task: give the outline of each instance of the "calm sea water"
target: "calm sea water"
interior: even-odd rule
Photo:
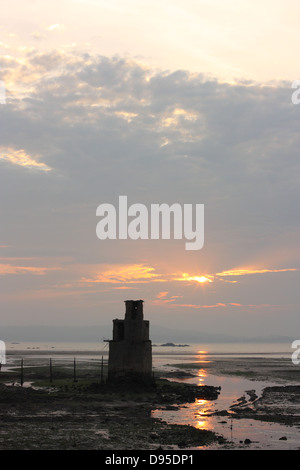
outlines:
[[[225,437],[236,448],[244,448],[243,439],[251,439],[251,445],[246,448],[255,449],[298,449],[300,444],[300,432],[298,428],[246,419],[233,420],[227,417],[214,416],[210,414],[216,411],[228,410],[230,406],[248,390],[255,389],[258,397],[265,386],[276,385],[269,382],[251,381],[241,377],[215,376],[205,369],[205,361],[209,362],[215,358],[261,357],[268,358],[290,358],[293,351],[290,343],[216,343],[202,344],[190,344],[184,347],[177,346],[173,347],[153,344],[153,367],[168,370],[176,363],[193,362],[203,363],[203,368],[195,370],[197,375],[191,378],[181,379],[186,382],[206,385],[221,386],[221,393],[216,401],[197,400],[187,406],[180,407],[176,410],[155,410],[152,415],[173,424],[189,424],[202,429],[209,429]],[[108,342],[95,343],[47,342],[23,342],[17,343],[7,342],[6,346],[7,358],[7,367],[19,357],[46,358],[55,356],[60,359],[71,359],[76,356],[81,361],[98,360],[103,356],[106,360],[108,354]],[[281,440],[282,436],[286,436],[286,440]],[[214,444],[207,449],[214,448]]]
[[[290,343],[192,343],[185,346],[164,346],[152,343],[152,348],[153,356],[161,355],[180,356],[190,356],[195,357],[205,354],[209,356],[220,355],[240,355],[263,356],[268,355],[275,356],[290,356],[293,350]],[[6,342],[6,353],[21,352],[51,354],[63,352],[72,354],[76,352],[83,354],[89,354],[93,353],[100,354],[108,354],[108,342],[51,342]]]

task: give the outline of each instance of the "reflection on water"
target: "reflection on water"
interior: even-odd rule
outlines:
[[[256,394],[260,396],[262,389],[273,384],[268,382],[252,381],[240,377],[220,376],[211,375],[208,364],[217,357],[226,358],[249,357],[266,358],[290,357],[290,345],[284,344],[229,344],[203,345],[192,345],[188,348],[171,348],[159,347],[153,348],[153,363],[154,369],[173,371],[177,363],[197,363],[200,369],[184,368],[193,372],[196,376],[183,379],[181,381],[188,383],[221,387],[221,391],[217,400],[208,400],[198,399],[193,403],[181,406],[176,410],[155,410],[152,415],[174,424],[188,424],[201,429],[210,430],[230,441],[238,448],[245,439],[252,439],[251,448],[268,449],[295,449],[299,448],[300,436],[299,429],[280,425],[276,423],[269,423],[248,419],[233,419],[225,413],[221,415],[223,410],[230,411],[230,406],[248,390],[255,389]],[[17,344],[7,343],[7,355],[8,363],[6,368],[12,368],[13,360],[19,367],[18,359],[25,354],[38,361],[46,357],[55,357],[55,361],[62,362],[66,368],[69,360],[78,355],[81,361],[97,361],[101,355],[107,356],[107,343],[70,344],[62,343],[41,344],[33,343],[23,343]],[[281,440],[282,436],[286,436],[287,440]],[[219,412],[219,416],[212,413]],[[174,381],[180,381],[177,377]]]
[[[199,385],[201,385],[201,382],[205,382],[204,381],[207,376],[207,371],[204,369],[199,369],[197,373],[199,381]]]
[[[210,430],[212,429],[212,424],[207,418],[207,414],[210,414],[212,411],[211,406],[212,402],[207,400],[200,399],[196,399],[196,401],[191,405],[190,410],[193,414],[195,418],[194,425],[196,428]]]
[[[184,424],[193,426],[199,429],[209,430],[226,439],[228,448],[249,448],[254,449],[293,450],[299,448],[300,436],[299,429],[275,423],[248,419],[234,419],[234,413],[230,411],[230,406],[243,396],[247,396],[246,390],[255,390],[256,395],[260,396],[264,388],[268,386],[277,385],[269,382],[251,381],[242,377],[214,376],[204,366],[199,369],[189,370],[196,374],[194,377],[168,379],[171,380],[200,385],[210,385],[222,388],[217,400],[196,399],[193,403],[183,405],[174,410],[154,410],[153,416],[173,424]],[[205,352],[201,351],[193,361],[205,365]],[[213,444],[207,448],[213,449],[218,448],[219,444]],[[246,445],[244,441],[248,439],[251,440],[251,445]],[[172,364],[168,364],[168,370]]]

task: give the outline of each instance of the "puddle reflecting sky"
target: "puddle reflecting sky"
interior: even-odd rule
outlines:
[[[153,416],[174,424],[188,424],[200,429],[210,430],[223,437],[232,443],[233,448],[267,449],[286,450],[298,449],[300,446],[300,429],[275,423],[262,422],[258,420],[242,419],[235,419],[228,416],[211,416],[213,412],[226,410],[230,412],[230,406],[237,401],[240,397],[245,396],[248,401],[249,397],[245,392],[248,390],[254,390],[259,397],[266,386],[279,385],[268,382],[254,381],[239,377],[221,376],[215,376],[209,373],[205,366],[205,362],[211,362],[206,359],[203,351],[194,362],[204,365],[199,369],[192,370],[198,376],[181,379],[176,378],[168,380],[178,381],[200,385],[209,385],[221,387],[220,395],[217,400],[210,400],[196,399],[194,403],[187,404],[179,407],[178,410],[154,410]],[[245,439],[251,439],[251,445],[243,444]],[[168,364],[167,369],[173,369],[172,364]],[[205,448],[216,448],[216,444]],[[286,440],[281,440],[282,437],[286,437]]]

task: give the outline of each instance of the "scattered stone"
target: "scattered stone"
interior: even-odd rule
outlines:
[[[244,440],[245,445],[246,444],[250,444],[251,442],[251,440],[247,438]]]
[[[249,395],[250,399],[251,402],[255,401],[258,397],[258,395],[257,395],[255,390],[254,389],[252,390],[248,390],[245,392]]]
[[[279,438],[279,440],[287,440],[287,437],[285,436],[281,436],[283,437]]]

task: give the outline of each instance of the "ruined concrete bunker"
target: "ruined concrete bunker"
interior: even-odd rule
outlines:
[[[152,345],[149,336],[149,321],[143,319],[143,300],[126,300],[125,303],[126,308],[125,313],[125,319],[121,320],[117,319],[113,319],[113,338],[109,342],[108,379],[110,381],[119,380],[123,378],[135,380],[150,380],[152,377]]]

